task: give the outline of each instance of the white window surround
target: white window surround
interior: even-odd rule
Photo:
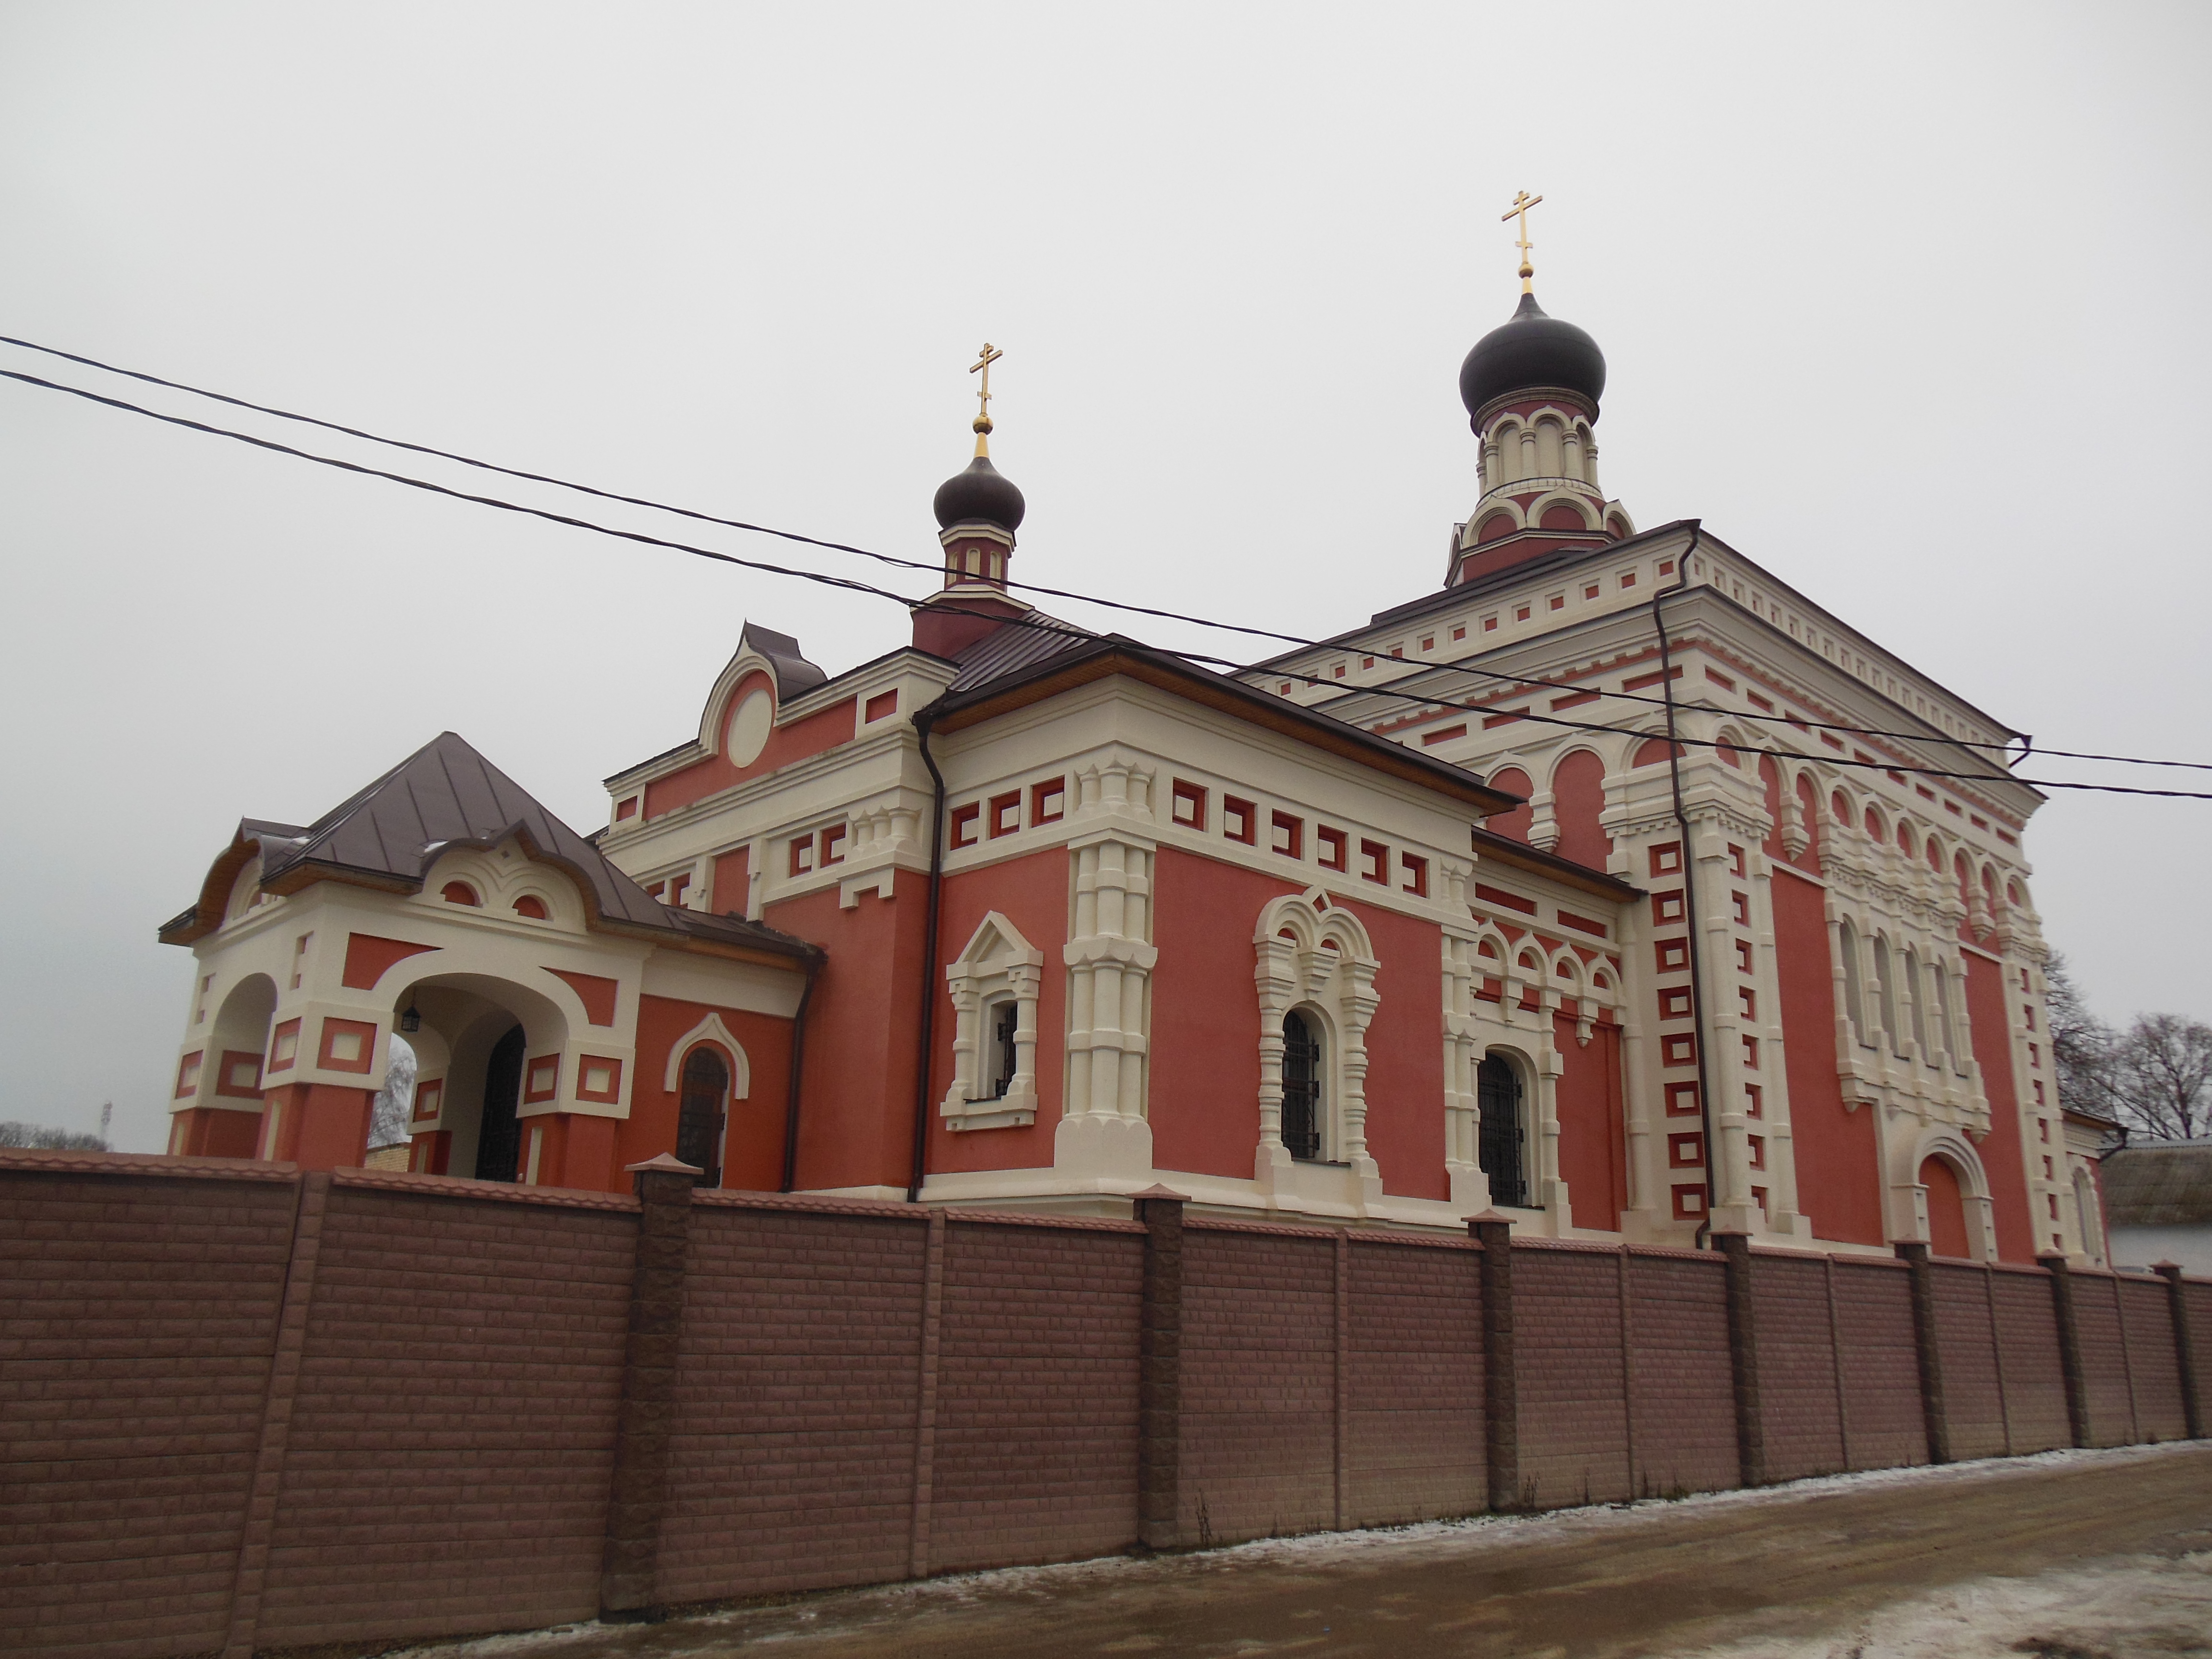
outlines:
[[[1356,916],[1316,886],[1303,894],[1282,896],[1262,908],[1255,932],[1255,983],[1261,1011],[1259,1104],[1261,1132],[1255,1154],[1255,1177],[1272,1191],[1282,1182],[1294,1162],[1281,1136],[1283,1018],[1295,1008],[1319,1025],[1322,1048],[1322,1150],[1358,1177],[1378,1182],[1379,1171],[1364,1140],[1366,1052],[1364,1036],[1380,1000],[1374,982],[1379,967],[1367,933]]]
[[[750,1056],[717,1014],[711,1012],[671,1045],[666,1061],[664,1088],[670,1095],[678,1092],[682,1066],[693,1048],[704,1042],[721,1049],[730,1066],[730,1091],[732,1101],[750,1098]]]
[[[945,970],[957,1018],[952,1044],[953,1079],[940,1107],[940,1115],[956,1132],[1033,1124],[1039,1099],[1036,1076],[1037,1009],[1043,957],[1001,913],[992,911],[982,919],[963,951]],[[1002,1095],[992,1096],[989,1073],[988,1009],[1010,999],[1017,1008],[1014,1071]]]

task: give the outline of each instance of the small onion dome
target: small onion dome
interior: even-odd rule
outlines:
[[[1012,533],[1020,526],[1026,508],[1022,491],[996,470],[988,454],[979,453],[965,470],[944,482],[933,497],[933,513],[942,530],[960,523],[981,521]]]
[[[1584,396],[1595,407],[1607,381],[1604,356],[1590,335],[1574,325],[1548,317],[1531,293],[1524,293],[1511,319],[1481,337],[1465,358],[1460,374],[1460,394],[1471,418],[1505,393],[1540,387],[1565,389]]]

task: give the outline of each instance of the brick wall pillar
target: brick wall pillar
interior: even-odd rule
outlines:
[[[301,1176],[289,1264],[283,1290],[260,1431],[236,1572],[222,1659],[250,1659],[254,1651],[289,1442],[289,1434],[317,1273],[321,1235],[331,1184],[331,1175],[324,1170]]]
[[[2050,1275],[2061,1367],[2064,1385],[2072,1444],[2079,1449],[2092,1445],[2087,1397],[2069,1261],[2063,1253],[2040,1255],[2036,1259]]]
[[[665,1154],[628,1168],[641,1205],[599,1593],[602,1620],[634,1622],[659,1617],[656,1589],[660,1522],[665,1502],[692,1192],[702,1171]]]
[[[1930,1464],[1949,1463],[1951,1455],[1929,1244],[1920,1241],[1898,1241],[1893,1247],[1910,1269],[1910,1296],[1928,1456]]]
[[[2206,1437],[2204,1398],[2200,1391],[2203,1380],[2197,1376],[2185,1287],[2181,1267],[2169,1261],[2155,1264],[2153,1270],[2166,1280],[2169,1292],[2169,1308],[2177,1355],[2186,1433],[2192,1439]]]
[[[1716,1232],[1711,1238],[1724,1257],[1728,1329],[1741,1484],[1747,1488],[1765,1484],[1765,1475],[1753,1289],[1753,1266],[1749,1237],[1744,1234]]]
[[[1517,1394],[1514,1334],[1511,1230],[1510,1221],[1494,1212],[1486,1212],[1468,1220],[1469,1233],[1481,1248],[1480,1271],[1481,1316],[1485,1364],[1485,1432],[1489,1506],[1494,1511],[1512,1511],[1522,1507],[1517,1459]]]
[[[1156,1186],[1135,1196],[1134,1216],[1146,1227],[1139,1338],[1139,1544],[1152,1550],[1172,1549],[1179,1546],[1181,1391],[1183,1272],[1183,1196]]]

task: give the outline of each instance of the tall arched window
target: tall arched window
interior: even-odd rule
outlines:
[[[1936,1052],[1941,1056],[1948,1057],[1952,1048],[1954,1036],[1948,988],[1948,975],[1942,960],[1933,960],[1928,965],[1928,972],[1933,992],[1934,1009],[1933,1033]]]
[[[1851,924],[1847,920],[1839,924],[1838,942],[1843,969],[1844,1010],[1856,1040],[1863,1045],[1869,1042],[1861,971],[1859,940]]]
[[[1898,1030],[1894,997],[1893,967],[1887,940],[1878,933],[1873,940],[1874,969],[1875,976],[1875,1012],[1880,1028],[1893,1051]]]
[[[1477,1079],[1479,1121],[1478,1162],[1489,1181],[1492,1204],[1503,1206],[1528,1207],[1522,1121],[1522,1085],[1511,1063],[1497,1055],[1488,1055],[1479,1064]]]
[[[709,1188],[720,1185],[718,1158],[729,1086],[729,1073],[719,1053],[703,1044],[695,1048],[684,1062],[675,1155],[679,1161],[704,1170],[702,1185]]]
[[[1284,1054],[1282,1062],[1282,1139],[1293,1159],[1312,1161],[1322,1158],[1322,1045],[1311,1018],[1293,1010],[1283,1017]]]
[[[1924,1006],[1925,1000],[1925,986],[1917,956],[1909,947],[1904,954],[1904,986],[1912,1000],[1911,1025],[1917,1054],[1924,1061],[1930,1054]]]

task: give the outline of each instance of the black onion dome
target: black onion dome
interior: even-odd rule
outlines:
[[[1011,534],[1018,528],[1026,509],[1023,493],[1014,483],[998,472],[988,456],[978,454],[965,470],[944,482],[933,497],[933,513],[942,530],[959,523],[979,521],[994,526]]]
[[[1589,333],[1571,323],[1550,318],[1537,303],[1533,293],[1524,293],[1512,318],[1480,339],[1464,360],[1460,374],[1461,397],[1471,417],[1502,395],[1523,389],[1560,388],[1580,393],[1596,405],[1606,382],[1606,363],[1601,349]]]

